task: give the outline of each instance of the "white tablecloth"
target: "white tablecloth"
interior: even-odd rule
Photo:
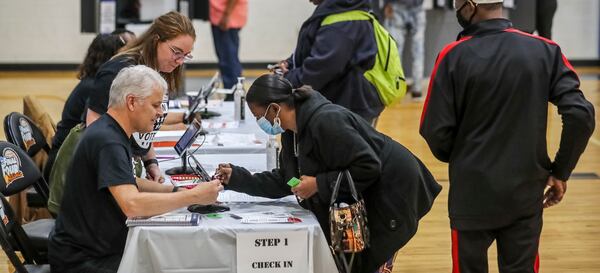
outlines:
[[[205,129],[210,133],[201,147],[195,153],[202,154],[224,153],[233,154],[266,153],[266,145],[268,137],[258,126],[253,115],[246,106],[246,120],[238,122],[239,126],[235,128],[211,129]],[[156,155],[163,156],[175,154],[173,147],[174,143],[180,138],[184,131],[158,131],[152,142],[159,143],[166,143],[169,147],[155,147]],[[203,120],[204,125],[211,123],[214,124],[233,122],[233,102],[211,102],[209,110],[221,113],[221,116]],[[203,140],[203,136],[199,136],[194,144],[200,144]],[[176,109],[172,112],[180,112],[180,109]],[[195,145],[190,150],[195,150]]]
[[[130,228],[124,253],[119,270],[120,273],[137,273],[160,272],[171,273],[194,272],[207,272],[215,273],[236,272],[236,234],[243,232],[294,231],[306,230],[309,235],[309,272],[320,273],[330,273],[337,272],[325,238],[315,217],[308,211],[304,210],[296,204],[288,202],[270,202],[268,203],[231,203],[225,204],[231,207],[231,213],[241,213],[257,211],[286,211],[302,219],[302,223],[286,224],[241,224],[239,220],[234,219],[227,213],[222,213],[223,218],[217,219],[202,217],[199,226],[185,227],[159,227],[141,226]]]
[[[332,273],[337,271],[324,235],[314,215],[294,202],[273,201],[256,203],[225,203],[231,208],[230,212],[223,213],[220,219],[203,217],[199,226],[186,227],[168,226],[161,227],[141,226],[130,228],[121,264],[118,273],[142,273],[155,272],[176,273],[205,272],[215,273],[236,272],[236,234],[244,232],[293,231],[307,230],[309,237],[308,245],[309,253],[309,272],[320,273]],[[262,144],[227,145],[208,145],[200,148],[196,156],[211,175],[219,162],[226,162],[245,167],[254,173],[266,170],[266,134],[259,129],[251,113],[247,110],[246,121],[240,124],[239,128],[214,130],[210,132],[253,134],[259,139],[263,140]],[[302,219],[302,223],[286,224],[243,224],[238,220],[231,218],[228,213],[245,213],[257,211],[266,211],[289,212]],[[214,120],[232,120],[233,104],[226,101],[220,109],[214,109],[224,114]],[[160,165],[162,170],[182,164],[180,159],[162,161]],[[174,154],[173,148],[158,148],[157,154],[162,157]],[[177,140],[172,135],[170,140],[157,133],[156,141],[168,141]],[[220,197],[240,199],[235,193]]]

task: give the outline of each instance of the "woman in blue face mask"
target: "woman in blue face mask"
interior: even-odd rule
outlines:
[[[332,187],[340,171],[349,170],[357,189],[364,198],[368,216],[368,227],[371,232],[370,246],[354,258],[353,272],[389,272],[395,254],[416,232],[418,220],[427,213],[441,188],[421,161],[403,146],[377,131],[364,119],[341,106],[332,103],[307,86],[294,90],[288,81],[280,76],[270,74],[259,77],[251,86],[246,97],[248,105],[261,128],[269,134],[281,134],[280,168],[265,172],[253,174],[241,167],[230,164],[220,164],[218,172],[226,188],[258,196],[278,198],[293,194],[297,196],[301,206],[311,210],[317,218],[326,236],[330,242],[329,203],[332,193]],[[339,200],[350,202],[349,187],[345,182],[341,184]],[[302,181],[292,189],[286,184],[294,176]]]

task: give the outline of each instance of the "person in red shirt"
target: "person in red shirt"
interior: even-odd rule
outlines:
[[[239,48],[240,42],[239,37],[239,33],[246,23],[247,19],[248,5],[247,0],[209,0],[209,14],[215,50],[218,58],[218,64],[223,83],[224,88],[232,88],[237,82],[237,77],[240,77],[242,73],[242,67],[239,58]],[[231,94],[226,96],[226,100],[233,100],[233,95]]]

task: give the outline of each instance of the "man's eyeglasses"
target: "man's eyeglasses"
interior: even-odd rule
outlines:
[[[187,63],[193,59],[193,56],[190,54],[185,54],[180,50],[174,48],[168,43],[166,43],[172,52],[173,56],[173,59],[176,61],[182,60],[183,58],[183,62]]]

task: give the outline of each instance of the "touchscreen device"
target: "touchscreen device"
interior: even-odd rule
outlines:
[[[177,142],[174,147],[174,148],[177,153],[177,154],[181,156],[183,152],[190,148],[191,146],[195,141],[201,128],[200,122],[196,119],[195,118],[192,122],[181,137]]]

